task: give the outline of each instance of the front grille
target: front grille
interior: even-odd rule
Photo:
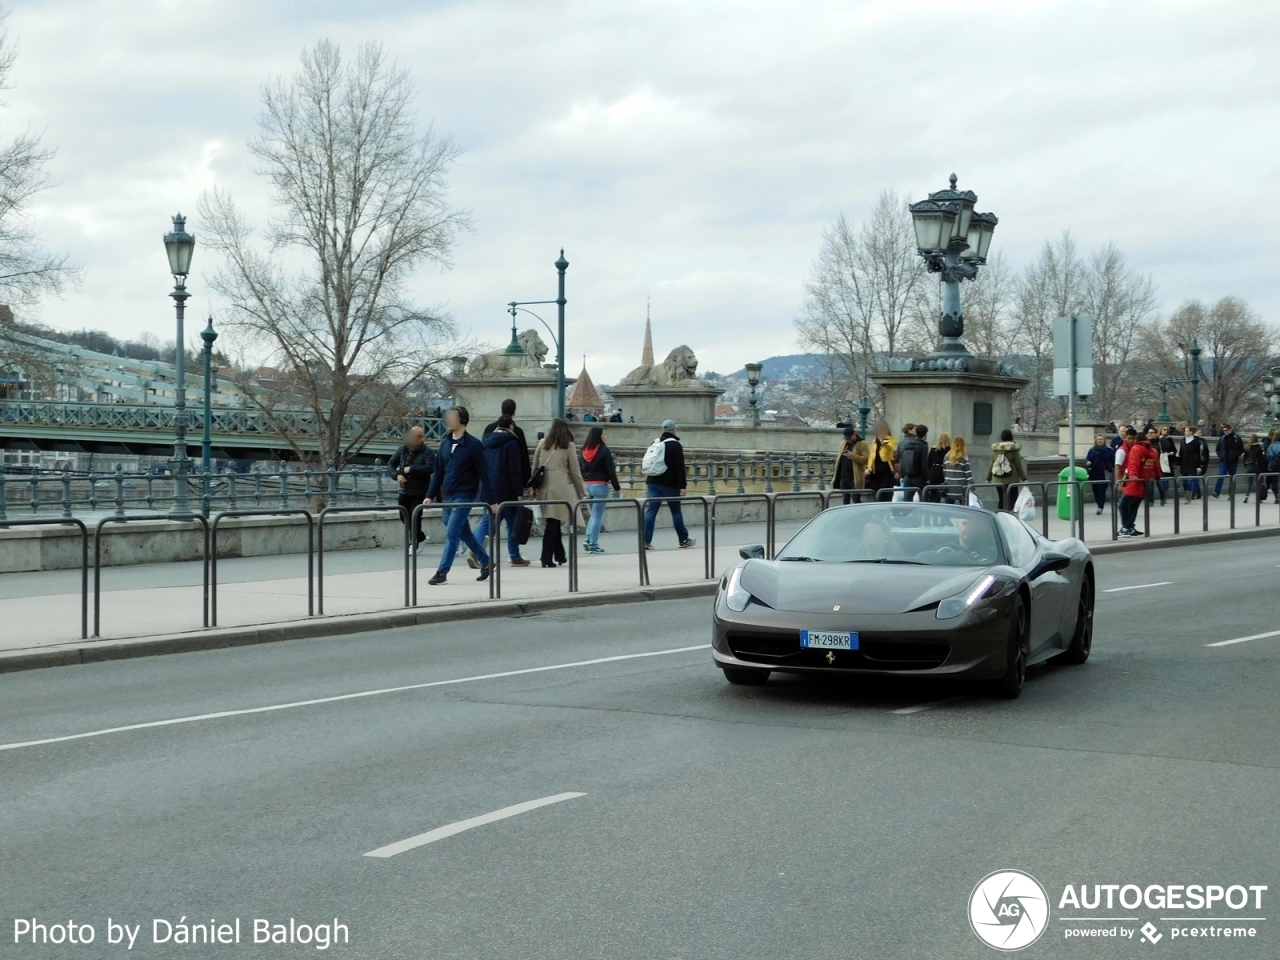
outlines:
[[[728,634],[727,641],[731,652],[736,658],[749,662],[785,666],[880,670],[922,670],[942,666],[949,654],[949,645],[943,643],[874,641],[860,640],[859,651],[834,651],[835,662],[828,661],[827,651],[801,648],[798,635],[754,635]]]

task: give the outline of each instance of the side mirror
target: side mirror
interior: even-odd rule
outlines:
[[[1053,552],[1045,552],[1030,574],[1029,579],[1034,580],[1047,573],[1061,571],[1067,569],[1071,563],[1071,558],[1064,554]]]
[[[754,544],[741,547],[738,553],[742,559],[765,559],[765,547],[760,544]]]

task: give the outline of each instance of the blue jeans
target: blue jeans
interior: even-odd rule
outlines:
[[[507,546],[510,560],[517,560],[520,556],[517,528],[517,522],[519,506],[512,505],[502,508],[499,522],[505,522],[507,526]],[[476,537],[481,543],[485,542],[489,534],[489,527],[492,515],[492,511],[486,511],[476,530]]]
[[[586,531],[585,541],[588,546],[598,546],[599,535],[601,531],[606,508],[606,502],[610,493],[609,483],[589,482],[584,485],[587,492],[592,501],[590,508],[591,512]]]
[[[1201,486],[1199,474],[1184,475],[1184,488],[1191,497],[1198,498],[1201,496]]]
[[[484,567],[490,566],[490,557],[472,532],[468,520],[471,508],[453,508],[442,510],[443,517],[446,527],[446,538],[443,554],[438,568],[439,572],[446,573],[450,570],[457,553],[460,542],[466,545]],[[460,503],[473,502],[476,498],[472,495],[457,495],[445,497],[445,503]]]
[[[644,526],[644,539],[646,544],[651,544],[657,516],[663,503],[669,505],[673,523],[679,542],[683,543],[689,539],[688,532],[683,521],[681,504],[678,499],[665,499],[680,497],[680,489],[664,486],[651,483],[646,483],[647,502],[645,507]]]
[[[1215,486],[1215,495],[1220,495],[1223,484],[1223,478],[1227,475],[1235,476],[1238,468],[1238,463],[1229,463],[1220,461],[1218,473],[1219,477]]]

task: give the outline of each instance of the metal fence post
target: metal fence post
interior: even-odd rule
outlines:
[[[7,477],[2,463],[0,463],[0,520],[6,519],[7,515],[6,497],[5,488],[7,484]]]
[[[715,481],[715,468],[716,462],[713,456],[708,456],[707,460],[708,468],[708,487],[707,492],[709,496],[716,496]]]
[[[744,472],[744,459],[740,453],[737,458],[736,466],[737,482],[736,492],[739,496],[745,493],[743,470]]]
[[[375,458],[374,463],[375,485],[375,506],[382,506],[386,503],[383,486],[383,466],[381,458]]]
[[[116,491],[114,516],[121,517],[125,515],[124,494],[124,480],[122,464],[116,463],[114,476]]]
[[[801,488],[799,478],[799,461],[798,454],[793,451],[791,464],[792,468],[792,475],[791,492],[798,492]]]
[[[71,496],[71,474],[69,465],[64,465],[62,477],[62,506],[63,510],[62,514],[63,518],[69,519],[72,517]]]
[[[764,493],[774,493],[773,480],[773,467],[771,453],[766,450],[764,456]]]
[[[289,509],[289,476],[286,461],[282,460],[279,462],[278,475],[280,490],[280,505],[281,509]]]

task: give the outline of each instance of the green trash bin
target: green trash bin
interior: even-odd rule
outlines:
[[[1088,486],[1081,488],[1067,482],[1069,477],[1070,466],[1060,471],[1057,492],[1057,517],[1062,520],[1069,521],[1073,519],[1072,508],[1075,493],[1088,493]],[[1078,465],[1075,469],[1075,477],[1077,481],[1084,481],[1088,479],[1088,471]]]

